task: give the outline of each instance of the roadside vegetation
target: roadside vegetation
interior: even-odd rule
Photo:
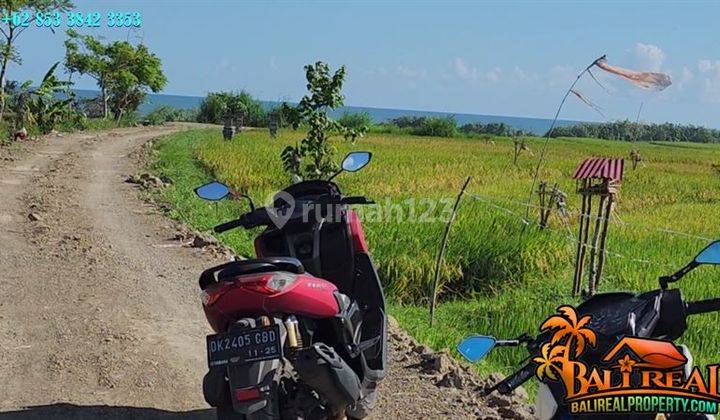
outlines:
[[[411,334],[435,348],[453,348],[465,334],[484,333],[506,338],[537,330],[542,320],[561,303],[578,303],[570,295],[575,242],[556,215],[551,218],[550,229],[542,231],[536,227],[537,213],[531,208],[530,221],[523,232],[525,207],[520,204],[527,196],[536,157],[524,153],[513,166],[513,138],[492,136],[492,143],[472,138],[423,137],[370,132],[357,144],[335,142],[338,159],[351,150],[371,150],[374,162],[361,172],[342,175],[338,182],[348,194],[363,194],[375,199],[384,215],[378,216],[374,209],[360,207],[368,240],[394,314]],[[720,200],[720,178],[712,166],[720,161],[720,146],[662,142],[642,145],[643,163],[634,171],[627,169],[617,212],[619,221],[611,226],[607,266],[600,290],[649,290],[657,287],[657,276],[674,272],[706,244],[706,240],[655,230],[665,228],[704,237],[720,236],[711,215]],[[222,180],[237,190],[245,190],[259,203],[264,203],[270,194],[288,185],[289,180],[278,157],[281,150],[302,140],[304,131],[281,130],[277,139],[271,140],[265,129],[242,132],[232,141],[223,141],[218,129],[176,134],[158,142],[153,165],[156,170],[174,181],[162,194],[172,209],[171,215],[202,231],[248,210],[242,201],[224,201],[215,208],[193,197],[193,188],[213,178]],[[561,138],[553,140],[539,178],[558,183],[567,194],[570,211],[580,206],[570,177],[575,166],[586,156],[626,156],[637,144],[627,142]],[[441,277],[443,303],[437,308],[435,328],[429,328],[427,304],[443,223],[444,199],[451,201],[467,175],[474,176],[453,228]],[[699,363],[712,362],[720,341],[719,317],[715,314],[692,319],[694,325],[684,339],[695,353]],[[691,300],[716,296],[720,291],[720,273],[714,268],[700,268],[683,280],[682,287]],[[480,368],[486,371],[506,371],[525,356],[522,350],[495,351]],[[237,230],[218,236],[241,255],[252,256],[254,232]],[[529,150],[540,150],[542,138],[525,138]],[[573,231],[578,220],[571,218]]]
[[[720,143],[720,130],[707,128],[702,126],[675,124],[671,123],[656,124],[636,123],[626,120],[606,123],[580,123],[575,125],[555,128],[551,133],[551,137],[592,137],[610,140],[633,141],[657,141],[680,142],[709,143]]]
[[[11,16],[20,11],[27,11],[31,17],[27,27],[16,26],[10,19],[0,23],[3,41],[0,50],[0,143],[7,145],[19,140],[56,131],[73,131],[99,129],[138,124],[137,109],[144,101],[148,92],[159,92],[167,83],[160,59],[142,43],[135,45],[126,41],[105,42],[101,38],[80,34],[73,30],[68,30],[65,45],[65,57],[59,56],[41,80],[16,81],[12,79],[9,64],[22,65],[22,52],[17,47],[17,40],[26,29],[43,23],[35,20],[49,19],[55,12],[62,13],[72,10],[74,6],[70,0],[20,0],[0,2],[0,13],[4,16]],[[98,83],[99,95],[95,98],[79,98],[73,89],[73,75],[91,77]],[[145,123],[156,123],[184,118],[196,118],[183,112],[165,109],[154,113]]]

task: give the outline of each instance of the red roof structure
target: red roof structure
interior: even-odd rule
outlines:
[[[624,159],[620,158],[603,158],[593,157],[585,160],[576,168],[573,174],[573,179],[577,180],[595,178],[605,179],[617,182],[621,182],[622,180],[624,165]]]

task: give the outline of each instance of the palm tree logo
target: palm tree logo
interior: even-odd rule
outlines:
[[[541,349],[541,356],[536,357],[532,360],[537,363],[536,376],[541,380],[546,377],[553,380],[557,380],[556,372],[561,373],[560,366],[563,361],[563,354],[565,350],[565,346],[554,346],[550,343],[545,343]]]
[[[554,380],[558,379],[555,372],[562,372],[562,366],[571,362],[571,356],[578,357],[585,351],[587,345],[594,347],[597,339],[595,332],[587,326],[590,320],[589,314],[579,318],[574,307],[564,304],[557,309],[557,314],[550,316],[540,327],[541,332],[554,332],[552,339],[541,347],[541,355],[533,359],[538,365],[536,372],[537,377],[541,380],[546,377]]]

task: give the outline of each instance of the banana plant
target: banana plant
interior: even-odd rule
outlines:
[[[62,81],[55,75],[55,71],[60,62],[56,62],[47,72],[38,87],[34,89],[30,89],[31,82],[27,82],[23,85],[21,90],[25,92],[29,95],[29,99],[25,105],[26,109],[20,111],[26,112],[28,121],[33,124],[44,134],[51,132],[57,124],[64,118],[69,116],[74,112],[70,106],[73,101],[75,96],[73,92],[68,89],[72,83],[68,81]]]

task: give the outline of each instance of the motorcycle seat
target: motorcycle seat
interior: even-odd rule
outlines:
[[[233,261],[210,268],[204,271],[201,275],[199,281],[200,287],[203,291],[209,285],[213,283],[223,281],[230,278],[248,274],[278,271],[284,271],[302,275],[305,271],[303,265],[298,259],[290,257],[271,257],[269,258],[249,259],[245,260]]]

